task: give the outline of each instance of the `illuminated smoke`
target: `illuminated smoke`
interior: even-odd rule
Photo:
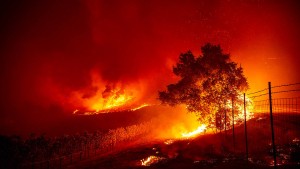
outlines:
[[[253,91],[265,88],[267,81],[278,84],[300,81],[298,73],[299,69],[298,45],[300,24],[298,12],[299,3],[295,1],[281,1],[275,2],[270,0],[262,1],[177,1],[173,2],[165,1],[118,1],[114,3],[107,1],[78,1],[25,1],[21,3],[9,2],[1,2],[1,56],[0,60],[1,74],[1,114],[0,127],[2,133],[16,132],[22,129],[34,130],[38,128],[50,126],[64,115],[71,115],[77,109],[77,113],[111,111],[112,100],[118,100],[114,109],[126,108],[131,109],[146,104],[156,103],[157,91],[163,89],[167,84],[176,81],[171,70],[180,53],[190,49],[196,54],[204,43],[209,42],[221,45],[225,52],[231,54],[234,61],[241,63]],[[95,71],[100,80],[96,83],[92,75]],[[109,88],[114,90],[105,90]]]

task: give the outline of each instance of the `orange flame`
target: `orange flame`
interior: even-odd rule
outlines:
[[[245,98],[246,104],[246,120],[252,119],[254,116],[253,112],[254,106],[252,99],[251,99],[246,96]],[[238,105],[234,105],[237,107],[238,113],[235,117],[234,123],[236,124],[240,121],[243,121],[244,119],[244,104],[236,104]],[[243,95],[239,95],[241,96],[237,99],[244,100]],[[228,107],[231,108],[232,108],[232,105],[227,104]]]
[[[71,101],[73,105],[78,105],[73,114],[90,115],[101,113],[105,113],[110,112],[126,110],[136,110],[149,105],[147,104],[138,104],[143,94],[144,88],[141,84],[135,83],[125,84],[121,82],[109,83],[101,79],[97,72],[92,72],[91,77],[92,82],[91,85],[83,89],[76,91],[71,94]],[[81,111],[84,110],[84,112]]]
[[[202,133],[207,130],[205,130],[207,125],[204,123],[200,123],[198,120],[198,116],[194,113],[188,113],[188,112],[184,105],[180,105],[182,106],[171,107],[163,106],[160,107],[160,113],[155,117],[153,121],[154,125],[154,129],[152,130],[156,139],[170,140],[177,139],[185,139],[194,137]],[[167,142],[164,144],[171,144],[171,142]]]
[[[154,156],[153,155],[146,158],[147,159],[142,159],[141,161],[141,165],[144,166],[149,166],[153,164],[155,164],[164,159],[165,158],[161,157]]]
[[[206,126],[207,125],[203,124],[201,125],[195,130],[191,132],[186,133],[182,133],[182,137],[189,138],[194,137],[200,134],[201,133],[205,132],[206,128]]]
[[[99,101],[94,102],[92,101],[90,105],[90,108],[94,110],[95,110],[95,112],[111,110],[112,109],[116,109],[127,104],[131,101],[133,100],[134,96],[130,93],[126,93],[126,91],[121,89],[122,88],[116,88],[111,91],[110,90],[109,96],[105,97],[102,96],[103,100],[102,102],[98,97]],[[118,92],[122,92],[121,94]]]
[[[145,107],[150,106],[150,104],[145,103],[137,107],[131,109],[131,111],[135,111]]]
[[[200,125],[197,116],[193,114],[189,114],[180,118],[184,119],[186,124],[184,125],[181,123],[174,124],[173,128],[174,130],[173,138],[180,139],[184,138],[186,139],[195,137],[201,134],[207,133],[214,130],[214,125],[212,126],[208,124],[211,122],[206,121]],[[235,113],[234,122],[236,124],[240,124],[244,119],[244,105],[241,103],[237,104],[235,104],[235,107],[237,107],[237,112],[235,109]],[[254,117],[253,110],[253,103],[251,99],[247,97],[246,98],[246,119],[249,120],[253,118]],[[232,104],[230,100],[227,103],[226,108],[231,109],[232,108]],[[243,100],[243,96],[242,95],[237,99]]]

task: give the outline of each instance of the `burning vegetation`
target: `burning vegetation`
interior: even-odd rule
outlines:
[[[232,123],[237,124],[241,123],[244,118],[242,104],[243,100],[242,93],[248,89],[247,79],[243,76],[243,69],[234,62],[230,60],[230,54],[223,54],[222,49],[217,45],[206,44],[202,49],[202,56],[196,57],[189,51],[180,55],[179,61],[173,68],[173,73],[181,79],[177,83],[168,85],[167,90],[159,93],[159,100],[172,106],[179,105],[186,106],[178,108],[172,110],[172,119],[169,115],[163,116],[151,117],[151,120],[157,123],[156,128],[153,129],[155,137],[168,139],[179,138],[192,138],[202,133],[207,133],[231,128]],[[102,80],[97,72],[94,70],[91,74],[91,85],[87,88],[72,93],[71,101],[80,106],[72,113],[79,115],[93,115],[103,113],[126,110],[135,111],[139,109],[151,105],[147,103],[140,103],[143,95],[143,84],[129,84],[125,85],[122,83],[108,83]],[[252,108],[252,103],[250,99],[246,97],[247,105],[247,112]],[[250,119],[252,114],[247,113],[247,120]],[[167,113],[162,110],[161,114]]]
[[[203,132],[205,132],[206,128],[206,125],[203,124],[196,129],[196,130],[186,133],[182,133],[182,137],[188,138],[197,136],[198,135]]]
[[[149,105],[145,103],[139,103],[140,100],[143,94],[143,88],[139,83],[128,84],[124,85],[124,84],[120,82],[110,83],[105,81],[101,79],[99,74],[95,70],[91,74],[91,85],[83,89],[76,91],[71,92],[71,99],[69,99],[70,104],[79,106],[73,111],[73,114],[86,115],[96,115],[94,114],[113,112],[127,110],[136,110]]]
[[[155,156],[150,156],[145,159],[142,159],[141,161],[141,165],[144,166],[149,166],[157,163],[165,159],[166,158]]]
[[[181,54],[179,58],[179,62],[173,67],[173,73],[181,79],[177,83],[168,85],[166,91],[159,92],[159,99],[164,103],[173,106],[179,104],[184,104],[189,112],[193,112],[198,116],[198,120],[202,123],[201,127],[205,125],[215,128],[222,129],[230,124],[229,119],[235,115],[230,116],[228,112],[231,107],[236,114],[242,113],[240,107],[235,107],[237,103],[242,102],[241,94],[248,89],[248,83],[243,73],[242,66],[238,67],[236,63],[230,60],[230,54],[224,54],[220,46],[210,44],[206,44],[201,49],[203,54],[196,58],[191,51]],[[251,100],[247,99],[248,103]],[[230,103],[232,103],[230,107]]]

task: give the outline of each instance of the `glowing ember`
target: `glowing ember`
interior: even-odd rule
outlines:
[[[300,141],[298,138],[294,138],[292,141],[294,142],[292,143],[296,143]]]
[[[141,161],[141,165],[144,166],[150,166],[150,165],[158,163],[160,161],[166,159],[162,157],[152,156],[150,156],[145,159],[142,159]]]
[[[167,145],[169,145],[173,143],[174,141],[170,139],[168,141],[167,139],[164,143]]]
[[[73,111],[73,114],[75,114],[80,110],[77,109]]]
[[[195,130],[191,132],[186,133],[182,133],[182,137],[189,138],[194,137],[198,135],[206,130],[206,125],[203,124],[200,126]]]

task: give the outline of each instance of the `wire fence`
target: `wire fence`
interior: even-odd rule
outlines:
[[[34,169],[58,169],[65,168],[78,162],[83,160],[92,158],[106,154],[130,146],[130,143],[139,141],[143,142],[142,138],[150,132],[151,132],[152,121],[141,123],[142,124],[128,126],[115,129],[111,129],[105,132],[98,132],[90,133],[86,132],[81,134],[67,135],[56,138],[48,138],[42,135],[40,136],[31,136],[31,138],[24,140],[18,137],[13,137],[9,138],[5,137],[0,137],[1,148],[6,147],[2,152],[1,150],[0,168],[11,168]]]
[[[269,87],[259,91],[247,94],[247,97],[252,98],[252,110],[245,113],[253,113],[254,117],[246,122],[247,128],[245,129],[246,147],[248,150],[247,154],[248,160],[257,163],[264,163],[275,167],[279,165],[285,165],[300,164],[300,134],[299,130],[300,126],[300,99],[299,94],[300,83],[286,84],[275,86],[272,87],[269,81]],[[244,105],[248,103],[244,103]]]
[[[224,114],[225,120],[223,129],[226,137],[222,142],[223,154],[230,151],[238,157],[242,157],[245,155],[247,160],[254,163],[271,166],[300,164],[300,87],[300,83],[288,84],[272,86],[270,82],[268,88],[244,95],[243,101],[231,100],[231,110]],[[120,147],[138,139],[150,132],[153,123],[149,122],[143,124],[130,126],[109,131],[105,133],[87,133],[77,136],[72,136],[51,140],[50,141],[44,138],[37,138],[29,139],[29,142],[19,144],[18,140],[14,142],[20,147],[12,147],[12,151],[16,149],[22,150],[27,148],[33,151],[22,155],[25,157],[20,164],[16,161],[11,163],[22,165],[10,166],[4,166],[3,168],[45,169],[56,168],[62,169],[79,161],[103,155],[106,153],[116,150]],[[21,159],[21,150],[17,155],[14,159]],[[233,137],[228,137],[231,132]]]

